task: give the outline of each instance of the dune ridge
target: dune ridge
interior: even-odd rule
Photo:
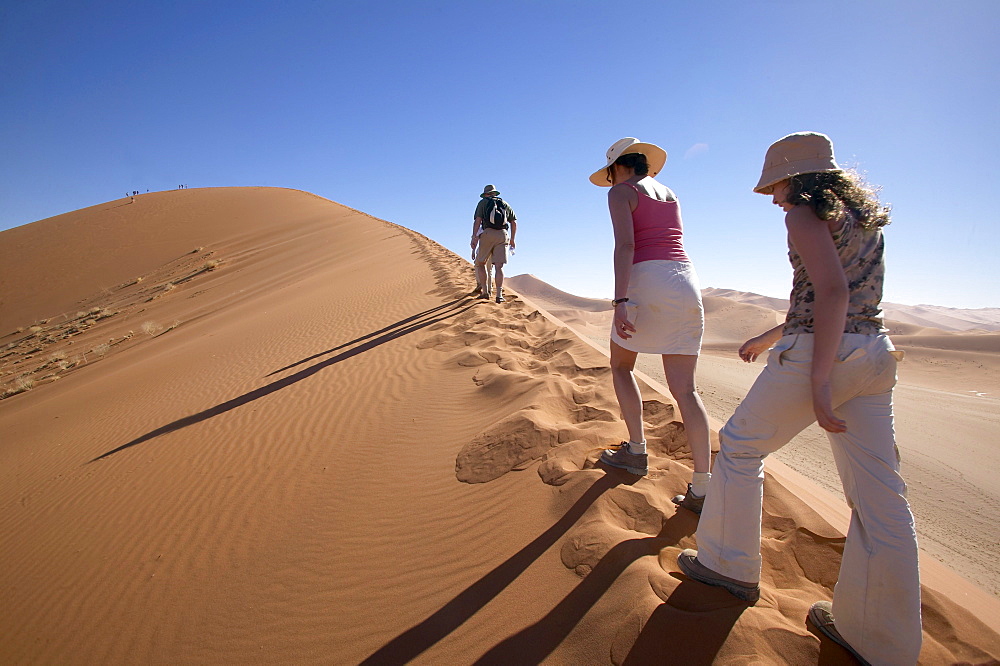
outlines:
[[[61,216],[0,237],[0,249],[30,289],[0,284],[3,320],[4,373],[22,373],[59,351],[121,339],[147,321],[178,323],[167,330],[133,336],[50,380],[0,400],[0,529],[7,537],[0,544],[0,652],[15,663],[102,662],[468,663],[472,662],[641,663],[674,659],[729,662],[753,653],[766,661],[850,663],[850,658],[804,624],[804,606],[816,597],[828,597],[843,541],[842,517],[804,499],[810,485],[773,473],[767,478],[765,599],[749,610],[724,593],[684,580],[673,561],[679,549],[693,545],[696,518],[669,503],[691,473],[682,424],[670,400],[651,382],[642,385],[651,436],[651,473],[642,479],[594,466],[602,446],[622,435],[605,355],[514,289],[503,306],[471,299],[474,278],[468,262],[419,234],[307,193],[269,188],[222,188],[141,195],[134,204]],[[1000,659],[996,606],[938,566],[926,591],[924,664]],[[74,246],[73,270],[42,280],[53,243]],[[60,313],[79,309],[113,312],[70,334]],[[21,344],[26,332],[45,343],[38,353]]]

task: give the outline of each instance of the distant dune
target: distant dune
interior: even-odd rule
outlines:
[[[762,601],[749,609],[721,590],[690,582],[676,568],[676,553],[695,544],[696,516],[669,502],[691,476],[685,429],[665,389],[654,380],[642,381],[652,469],[643,479],[596,465],[601,449],[623,436],[605,353],[547,308],[594,328],[606,313],[593,301],[548,289],[546,305],[520,293],[516,278],[503,305],[471,298],[475,280],[469,262],[415,232],[304,192],[272,188],[212,188],[153,193],[96,206],[0,233],[5,278],[0,283],[0,586],[0,654],[7,663],[427,663],[737,663],[752,655],[762,663],[853,663],[847,654],[804,623],[809,603],[831,596],[848,519],[844,501],[776,461],[765,484],[764,529],[779,544],[766,553]],[[923,564],[925,637],[920,663],[985,663],[1000,659],[1000,601],[929,557]],[[729,344],[774,314],[768,307],[715,296],[705,299],[715,338]],[[926,423],[946,422],[986,475],[995,462],[939,392],[925,395]],[[978,501],[944,472],[934,482],[960,529]],[[996,561],[994,511],[976,541],[951,531],[952,545]],[[934,461],[960,456],[943,440]]]
[[[962,309],[928,305],[911,306],[884,302],[882,306],[884,315],[890,328],[913,327],[907,330],[930,328],[946,331],[1000,331],[1000,308]],[[703,290],[703,296],[718,296],[728,298],[741,303],[750,303],[783,312],[788,310],[788,300],[769,297],[727,289],[708,288]]]

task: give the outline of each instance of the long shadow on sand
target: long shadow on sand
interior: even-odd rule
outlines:
[[[697,524],[691,517],[683,514],[675,514],[665,521],[659,534],[655,536],[627,540],[613,546],[576,588],[539,621],[500,642],[483,655],[475,664],[538,664],[548,657],[598,601],[630,564],[644,556],[657,555],[664,547],[678,544],[682,539],[693,534]],[[693,629],[689,623],[687,641],[700,643],[699,629]],[[732,622],[746,606],[740,605]],[[661,650],[658,655],[662,664],[665,652]],[[672,600],[681,587],[670,596]],[[711,646],[706,646],[707,651],[711,652]],[[699,585],[702,593],[706,589]]]
[[[511,557],[464,590],[435,613],[390,641],[362,662],[362,665],[402,664],[410,661],[444,638],[474,615],[515,580],[539,557],[562,537],[604,492],[622,483],[634,482],[637,478],[614,470],[595,481],[560,519],[544,532]],[[506,663],[526,663],[518,658]]]
[[[738,619],[748,606],[723,591],[709,589],[703,584],[685,579],[673,591],[668,601],[658,606],[648,619],[624,661],[623,666],[642,666],[648,664],[678,663],[709,666],[716,662],[717,655]]]
[[[292,368],[322,355],[365,341],[361,344],[316,364],[237,397],[200,412],[181,418],[138,437],[89,461],[94,462],[155,438],[204,421],[242,406],[295,384],[335,364],[372,349],[380,345],[444,320],[454,317],[476,306],[476,302],[464,297],[401,320],[390,326],[319,354],[313,355],[284,369]]]
[[[322,352],[317,353],[274,371],[265,376],[269,377],[298,366],[325,355],[378,336],[390,334],[395,330],[405,326],[410,326],[422,318],[447,310],[466,300],[465,298],[450,302],[403,319],[383,328]]]

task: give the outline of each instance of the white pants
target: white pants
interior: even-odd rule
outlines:
[[[884,335],[844,334],[831,378],[834,410],[847,424],[847,432],[828,435],[852,516],[833,598],[833,612],[839,633],[872,664],[916,664],[922,638],[917,544],[912,514],[905,498],[906,486],[901,477],[893,423],[892,389],[896,381],[896,360],[891,341]],[[746,582],[759,581],[761,569],[760,547],[764,457],[780,448],[815,419],[812,403],[810,376],[813,342],[812,334],[785,335],[770,352],[766,367],[719,435],[721,444],[697,532],[698,561],[716,572]]]

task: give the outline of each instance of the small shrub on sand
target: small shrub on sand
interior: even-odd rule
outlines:
[[[151,321],[147,321],[142,324],[141,329],[143,332],[150,336],[153,336],[157,333],[162,330],[162,326],[155,322]]]
[[[106,343],[102,343],[95,346],[91,351],[99,356],[103,357],[105,355],[110,351],[110,345]]]
[[[51,353],[49,357],[51,361],[56,362],[66,359],[67,354],[64,350],[61,350]]]
[[[3,392],[2,397],[6,397],[24,392],[30,390],[34,384],[34,379],[27,373],[19,376],[15,379],[13,385],[7,388]]]
[[[30,334],[34,335],[42,331],[43,330],[41,326],[34,325],[29,328],[28,331]]]
[[[205,271],[213,271],[221,264],[221,260],[215,259],[209,259],[202,265],[201,269]]]
[[[165,292],[168,292],[176,288],[175,284],[171,282],[169,282],[165,284],[163,288]]]

